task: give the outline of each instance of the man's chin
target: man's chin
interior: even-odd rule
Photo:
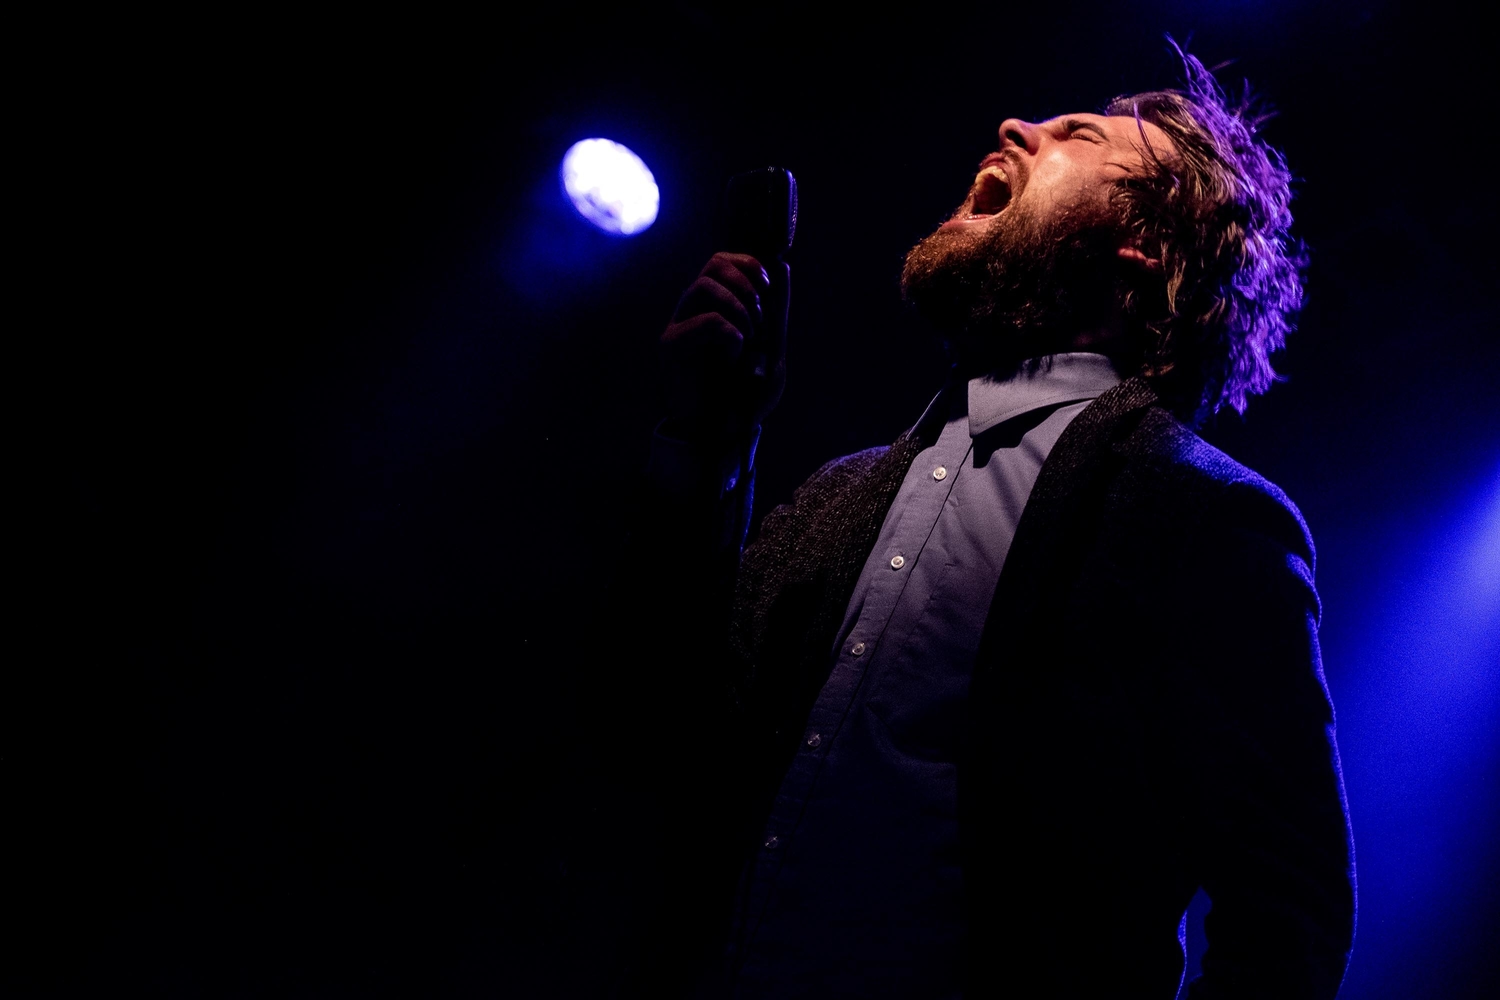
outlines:
[[[967,263],[973,264],[985,239],[983,230],[972,227],[953,226],[951,219],[917,243],[907,255],[902,277],[903,291],[910,292],[913,281],[920,285],[942,277],[943,273],[959,271]]]
[[[902,295],[945,336],[957,334],[972,316],[979,303],[975,298],[990,283],[987,248],[989,229],[976,225],[953,225],[951,220],[917,243],[907,255],[901,279]]]

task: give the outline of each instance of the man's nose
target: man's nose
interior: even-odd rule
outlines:
[[[1038,151],[1040,132],[1035,124],[1018,119],[1012,118],[1002,122],[999,128],[1000,149],[1015,148],[1033,155]]]

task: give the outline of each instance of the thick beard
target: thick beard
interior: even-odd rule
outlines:
[[[1117,226],[1102,213],[1091,216],[1071,212],[1044,222],[1016,204],[1003,220],[978,233],[961,228],[940,229],[921,241],[907,255],[901,281],[903,296],[938,330],[956,364],[971,374],[1010,372],[1025,360],[1064,350],[1077,334],[1098,329],[1110,321],[1118,302],[1114,245]]]

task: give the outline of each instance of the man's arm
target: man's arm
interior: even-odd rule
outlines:
[[[673,728],[673,717],[714,715],[724,710],[729,687],[728,624],[740,554],[752,508],[755,449],[762,423],[778,402],[785,380],[784,348],[788,276],[786,265],[772,261],[770,272],[751,256],[722,253],[713,256],[682,296],[659,344],[667,414],[654,433],[649,462],[631,520],[631,531],[614,578],[610,602],[619,635],[637,647],[643,669],[628,678],[617,705],[640,719],[638,746],[658,750],[656,731]],[[753,366],[763,356],[764,369]]]
[[[1223,514],[1201,543],[1202,579],[1222,581],[1187,598],[1189,627],[1180,648],[1185,736],[1181,759],[1188,763],[1196,873],[1212,902],[1202,976],[1189,989],[1192,1000],[1237,997],[1334,997],[1343,976],[1352,942],[1355,906],[1353,859],[1331,706],[1322,671],[1318,640],[1320,608],[1313,580],[1311,544],[1300,519],[1288,502],[1257,484],[1237,483],[1229,488]]]
[[[744,719],[734,698],[736,658],[729,642],[729,622],[740,558],[752,503],[753,463],[760,425],[777,401],[782,389],[787,269],[775,262],[770,276],[752,256],[721,254],[714,256],[682,297],[659,343],[668,413],[655,432],[647,468],[629,511],[629,535],[619,550],[605,591],[600,633],[590,645],[613,654],[590,691],[593,736],[608,787],[628,793],[614,817],[620,858],[637,884],[629,947],[633,960],[622,987],[626,995],[674,996],[722,938],[719,923],[732,892],[743,798]],[[751,354],[768,362],[760,372],[750,365]]]

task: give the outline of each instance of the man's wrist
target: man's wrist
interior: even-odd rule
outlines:
[[[659,423],[653,435],[647,469],[647,480],[665,493],[679,496],[708,495],[721,500],[752,475],[760,431],[759,425],[732,431],[719,431],[708,435],[686,422],[669,418]]]

